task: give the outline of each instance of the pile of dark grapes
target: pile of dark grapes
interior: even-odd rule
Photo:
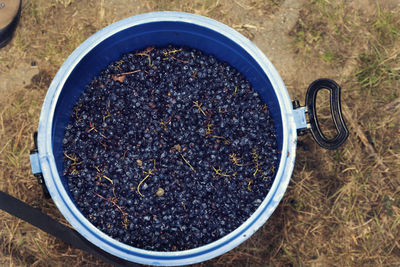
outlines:
[[[266,196],[273,181],[279,158],[276,141],[275,127],[267,108],[246,78],[233,67],[195,49],[170,46],[162,48],[151,47],[123,55],[120,60],[112,63],[90,82],[74,107],[63,141],[64,153],[64,175],[67,179],[70,192],[77,206],[93,225],[111,237],[132,246],[149,250],[163,251],[186,250],[210,243],[226,235],[241,225],[257,208]]]

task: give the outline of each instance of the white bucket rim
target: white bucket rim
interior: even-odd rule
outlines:
[[[294,166],[297,137],[296,126],[293,116],[293,109],[288,92],[280,76],[275,68],[265,55],[250,40],[226,25],[209,18],[197,15],[180,12],[163,11],[159,12],[152,12],[127,18],[112,24],[100,30],[85,41],[71,54],[60,68],[50,86],[43,104],[39,121],[38,138],[38,149],[41,168],[46,185],[53,200],[60,211],[70,224],[89,241],[109,253],[126,260],[143,264],[156,265],[186,265],[201,262],[218,256],[232,249],[242,243],[261,227],[268,219],[281,201],[290,180]],[[103,41],[113,35],[125,29],[143,24],[162,21],[179,22],[193,24],[210,29],[230,39],[243,48],[259,65],[267,75],[273,87],[279,103],[282,119],[283,142],[279,167],[273,184],[267,196],[253,214],[238,228],[224,237],[204,246],[188,250],[169,252],[150,251],[133,247],[118,241],[103,233],[88,221],[71,200],[60,179],[52,149],[52,128],[55,110],[59,96],[67,79],[75,67],[86,54]]]

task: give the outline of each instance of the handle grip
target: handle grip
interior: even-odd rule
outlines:
[[[309,122],[311,127],[310,130],[314,139],[321,147],[332,150],[337,148],[343,144],[347,138],[349,134],[348,130],[343,119],[341,108],[341,101],[340,97],[341,89],[339,85],[335,81],[328,79],[319,79],[311,83],[307,91],[306,96],[305,103],[309,117]],[[316,98],[318,91],[323,89],[328,89],[330,92],[330,105],[331,113],[334,124],[337,131],[337,135],[333,138],[329,139],[324,135],[319,124],[316,111]]]

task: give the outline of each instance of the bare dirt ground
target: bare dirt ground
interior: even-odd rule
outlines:
[[[175,1],[159,0],[143,1],[113,0],[107,1],[81,0],[30,0],[23,3],[21,22],[11,44],[0,50],[0,189],[27,202],[60,221],[67,224],[52,202],[44,199],[36,180],[30,173],[29,150],[33,147],[32,134],[36,130],[42,102],[52,78],[69,54],[82,42],[96,31],[120,19],[145,12],[159,10],[179,10],[211,17],[232,27],[253,41],[269,58],[282,76],[292,98],[303,102],[307,86],[315,79],[322,77],[335,79],[342,87],[343,112],[351,134],[345,145],[335,151],[328,151],[318,147],[309,135],[299,138],[295,170],[289,187],[280,205],[264,226],[247,241],[235,249],[217,258],[198,265],[206,266],[400,266],[400,54],[400,4],[397,0],[375,1],[370,0],[338,1],[323,0],[305,1],[287,0]],[[86,253],[71,247],[22,221],[0,211],[0,266],[108,266]],[[331,135],[328,94],[322,94],[318,104],[320,117],[327,133]]]

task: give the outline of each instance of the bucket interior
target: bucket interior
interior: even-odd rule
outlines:
[[[267,75],[252,57],[239,45],[228,38],[213,30],[190,23],[182,22],[153,22],[127,28],[111,35],[91,49],[76,65],[66,80],[59,96],[55,111],[52,128],[53,152],[58,172],[64,187],[68,188],[66,180],[62,175],[63,167],[63,147],[62,142],[65,128],[69,121],[72,108],[84,90],[86,85],[110,63],[119,59],[122,54],[138,49],[143,49],[149,46],[166,46],[170,44],[181,46],[187,46],[198,49],[208,54],[212,54],[221,61],[226,61],[247,77],[254,89],[259,92],[263,100],[268,106],[276,127],[278,149],[281,150],[283,141],[283,135],[281,113],[277,97]]]

